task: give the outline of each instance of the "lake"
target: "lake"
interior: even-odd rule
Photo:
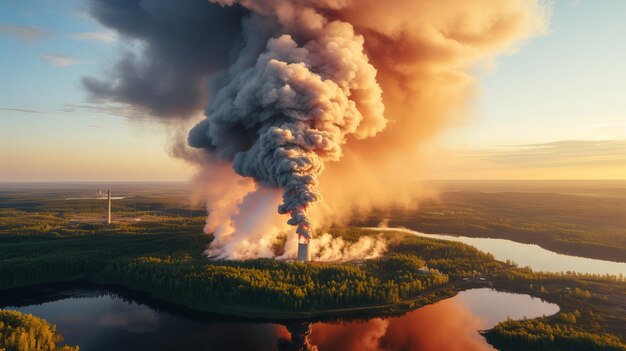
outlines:
[[[412,311],[402,316],[369,318],[360,320],[290,321],[272,321],[250,320],[195,312],[157,301],[141,294],[89,284],[65,283],[0,292],[0,306],[35,315],[55,324],[68,345],[79,345],[82,351],[117,350],[288,350],[415,350],[425,351],[446,350],[481,351],[494,350],[477,331],[488,329],[509,317],[513,319],[530,318],[558,313],[558,306],[527,295],[500,292],[485,288],[464,291],[455,296]]]
[[[626,263],[580,257],[556,253],[545,249],[537,245],[520,243],[505,239],[483,238],[476,238],[470,237],[439,234],[427,234],[416,231],[403,228],[366,228],[375,231],[396,231],[405,232],[424,237],[435,239],[449,240],[463,243],[471,245],[484,252],[490,253],[498,260],[502,261],[511,260],[521,267],[527,266],[535,271],[554,272],[565,272],[569,271],[583,273],[593,274],[626,275]]]

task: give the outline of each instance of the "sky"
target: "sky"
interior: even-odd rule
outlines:
[[[565,0],[552,2],[552,15],[548,32],[525,43],[509,55],[500,57],[490,67],[477,69],[479,92],[471,106],[469,115],[443,133],[424,150],[427,159],[423,167],[427,178],[499,179],[626,179],[626,23],[623,19],[626,2],[621,0]],[[187,180],[193,175],[193,169],[183,161],[171,157],[169,152],[173,127],[151,122],[149,117],[128,118],[126,110],[106,107],[90,102],[79,81],[85,75],[102,75],[129,43],[88,16],[85,1],[3,0],[0,4],[0,139],[0,181],[54,181]]]

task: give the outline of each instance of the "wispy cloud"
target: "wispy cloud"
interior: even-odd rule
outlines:
[[[619,140],[572,140],[560,141],[538,144],[505,146],[500,148],[475,152],[468,156],[495,164],[523,167],[563,167],[580,166],[626,164],[626,139]]]
[[[29,109],[16,108],[12,108],[0,107],[0,111],[8,111],[26,113],[32,113],[36,114],[41,113],[43,112]]]
[[[0,34],[11,37],[16,38],[22,41],[30,42],[35,41],[44,37],[48,35],[49,33],[42,29],[37,27],[31,26],[4,24],[0,23]]]
[[[82,32],[72,33],[70,36],[72,39],[82,41],[94,41],[105,42],[109,43],[115,41],[116,37],[115,33],[106,31],[108,32]]]
[[[607,139],[605,140],[564,140],[544,143],[516,145],[502,145],[484,149],[464,150],[441,150],[426,158],[424,165],[436,178],[493,179],[624,179],[626,175],[626,139]]]
[[[603,123],[587,125],[581,127],[575,128],[573,129],[576,130],[587,130],[608,129],[612,129],[619,128],[617,129],[626,128],[626,121],[622,122],[608,123]]]
[[[126,117],[133,121],[152,121],[159,120],[159,117],[152,116],[145,112],[129,105],[110,103],[103,101],[95,101],[94,103],[74,104],[65,104],[62,111],[70,113],[81,111],[99,114],[120,116],[121,117]]]
[[[77,58],[70,56],[65,55],[49,54],[44,54],[39,57],[44,60],[53,65],[63,67],[70,66],[82,63],[82,61]]]

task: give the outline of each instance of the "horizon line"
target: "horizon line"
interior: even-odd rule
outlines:
[[[0,184],[55,184],[92,183],[192,183],[191,179],[187,180],[25,180],[0,180]],[[456,181],[626,181],[626,178],[559,178],[516,178],[512,179],[504,178],[439,178],[435,179],[426,179],[405,181],[405,183],[419,182]]]

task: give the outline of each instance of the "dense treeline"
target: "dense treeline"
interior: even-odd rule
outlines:
[[[261,259],[242,262],[214,261],[194,265],[188,257],[171,258],[145,257],[115,263],[106,267],[101,273],[101,279],[118,281],[136,288],[159,292],[160,296],[176,299],[196,308],[207,309],[220,304],[240,304],[279,309],[300,310],[313,310],[344,307],[354,305],[391,303],[410,298],[431,287],[448,282],[447,276],[434,271],[428,274],[417,273],[422,263],[404,255],[379,260],[368,265],[350,264],[335,264],[313,265],[294,262],[283,262],[270,259]],[[401,267],[396,277],[386,277],[381,268],[390,265]]]
[[[626,344],[624,338],[626,334],[626,326],[624,322],[624,309],[626,305],[626,284],[622,277],[609,277],[571,273],[563,274],[537,273],[527,268],[517,268],[500,272],[493,277],[494,286],[518,292],[527,293],[557,304],[562,308],[556,315],[532,320],[513,321],[509,320],[498,325],[486,333],[487,340],[498,348],[506,350],[552,350],[556,351],[599,350],[626,350]]]
[[[470,276],[478,274],[487,274],[505,268],[507,265],[494,259],[493,255],[481,251],[471,246],[456,242],[441,240],[436,240],[400,233],[392,233],[389,235],[393,235],[389,247],[390,252],[409,255],[418,255],[423,258],[427,266],[448,274],[453,278],[458,278]]]
[[[0,351],[78,351],[79,347],[73,347],[65,345],[59,345],[63,340],[62,336],[56,332],[56,327],[41,319],[29,314],[24,314],[17,311],[5,310],[0,310]]]
[[[329,309],[357,305],[388,304],[411,298],[432,287],[446,283],[450,276],[456,277],[492,271],[505,265],[494,261],[491,256],[463,244],[409,236],[399,233],[386,233],[391,253],[382,259],[339,264],[304,264],[266,259],[239,261],[209,260],[201,253],[211,240],[209,236],[188,233],[184,234],[143,234],[139,235],[101,234],[64,238],[31,237],[28,241],[13,240],[9,237],[2,237],[3,248],[0,252],[0,288],[14,287],[40,283],[85,278],[105,282],[122,284],[207,311],[224,304],[241,305],[253,305],[262,308],[293,310],[310,310]],[[365,231],[357,229],[346,229],[340,234],[349,240],[358,238]]]
[[[538,273],[526,268],[512,270],[500,275],[502,279],[496,279],[494,283],[510,288],[518,292],[522,292],[541,297],[545,300],[556,303],[561,307],[560,313],[552,318],[549,322],[565,324],[586,331],[600,334],[607,332],[613,334],[626,336],[626,325],[624,321],[624,311],[626,307],[626,282],[618,277],[606,277],[594,275]]]
[[[13,241],[9,239],[0,244],[0,288],[7,288],[80,278],[91,278],[97,275],[102,269],[118,260],[147,255],[174,255],[180,253],[193,252],[197,258],[201,256],[202,248],[210,243],[210,237],[197,234],[128,235],[118,234],[106,234],[67,238],[33,238],[27,241]]]
[[[247,304],[268,308],[307,310],[355,305],[391,303],[414,296],[431,287],[447,282],[448,278],[445,270],[420,271],[431,257],[402,254],[397,254],[377,260],[342,264],[304,264],[271,260],[231,261],[209,260],[201,254],[210,241],[210,236],[197,234],[125,235],[108,234],[66,238],[19,241],[4,240],[0,256],[0,289],[49,282],[86,278],[103,282],[123,284],[202,309],[211,309],[214,305],[233,304]],[[439,245],[433,239],[422,244]]]
[[[490,343],[499,349],[513,351],[541,350],[548,351],[598,351],[602,350],[611,351],[621,351],[626,350],[626,345],[616,335],[592,333],[575,328],[562,324],[558,324],[552,325],[546,322],[544,318],[516,321],[511,320],[501,323],[488,332],[485,336]]]

